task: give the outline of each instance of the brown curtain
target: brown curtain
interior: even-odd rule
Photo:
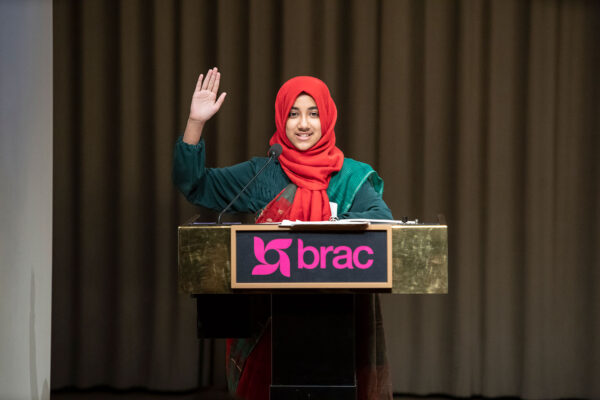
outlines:
[[[346,156],[372,164],[386,181],[384,197],[396,217],[407,216],[430,222],[437,213],[445,213],[449,226],[450,294],[434,296],[382,296],[394,390],[400,393],[502,396],[533,398],[600,398],[600,193],[600,176],[597,158],[600,148],[600,2],[571,0],[509,1],[384,0],[376,1],[182,0],[54,1],[54,249],[52,387],[106,385],[179,391],[223,380],[222,343],[200,342],[195,337],[195,303],[177,292],[176,227],[198,211],[209,219],[215,214],[193,208],[177,193],[169,178],[174,139],[183,131],[197,75],[216,65],[222,70],[222,90],[229,92],[224,106],[206,128],[209,165],[224,166],[264,154],[274,129],[273,106],[276,90],[287,78],[302,74],[316,75],[328,84],[338,107],[337,139]]]

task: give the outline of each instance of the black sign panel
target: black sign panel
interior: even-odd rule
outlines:
[[[232,227],[232,288],[276,288],[280,287],[303,288],[388,288],[392,286],[391,273],[391,230],[388,226],[370,228],[365,230],[339,231],[320,230],[316,231],[294,231],[270,225],[264,226],[251,225]]]

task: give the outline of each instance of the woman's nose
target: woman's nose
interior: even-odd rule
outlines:
[[[299,128],[302,129],[308,129],[309,125],[308,124],[308,118],[306,115],[302,115],[299,121]]]

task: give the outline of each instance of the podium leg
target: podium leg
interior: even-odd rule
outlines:
[[[296,295],[272,295],[271,307],[272,319],[272,382],[270,392],[272,400],[283,399],[287,400],[300,399],[356,399],[355,354],[355,300],[352,294],[318,294]]]

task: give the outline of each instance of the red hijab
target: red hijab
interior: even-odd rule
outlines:
[[[331,214],[328,195],[326,191],[332,174],[340,170],[343,164],[344,158],[343,152],[335,146],[335,135],[334,128],[337,117],[337,109],[326,84],[317,78],[306,76],[300,76],[288,80],[280,89],[277,95],[275,105],[275,120],[277,130],[270,140],[270,145],[277,143],[282,145],[283,151],[279,159],[280,164],[288,177],[298,187],[289,216],[289,220],[316,221],[329,220]],[[286,123],[291,109],[297,97],[305,92],[315,100],[319,113],[322,136],[316,144],[306,151],[300,151],[290,142],[286,135]]]

